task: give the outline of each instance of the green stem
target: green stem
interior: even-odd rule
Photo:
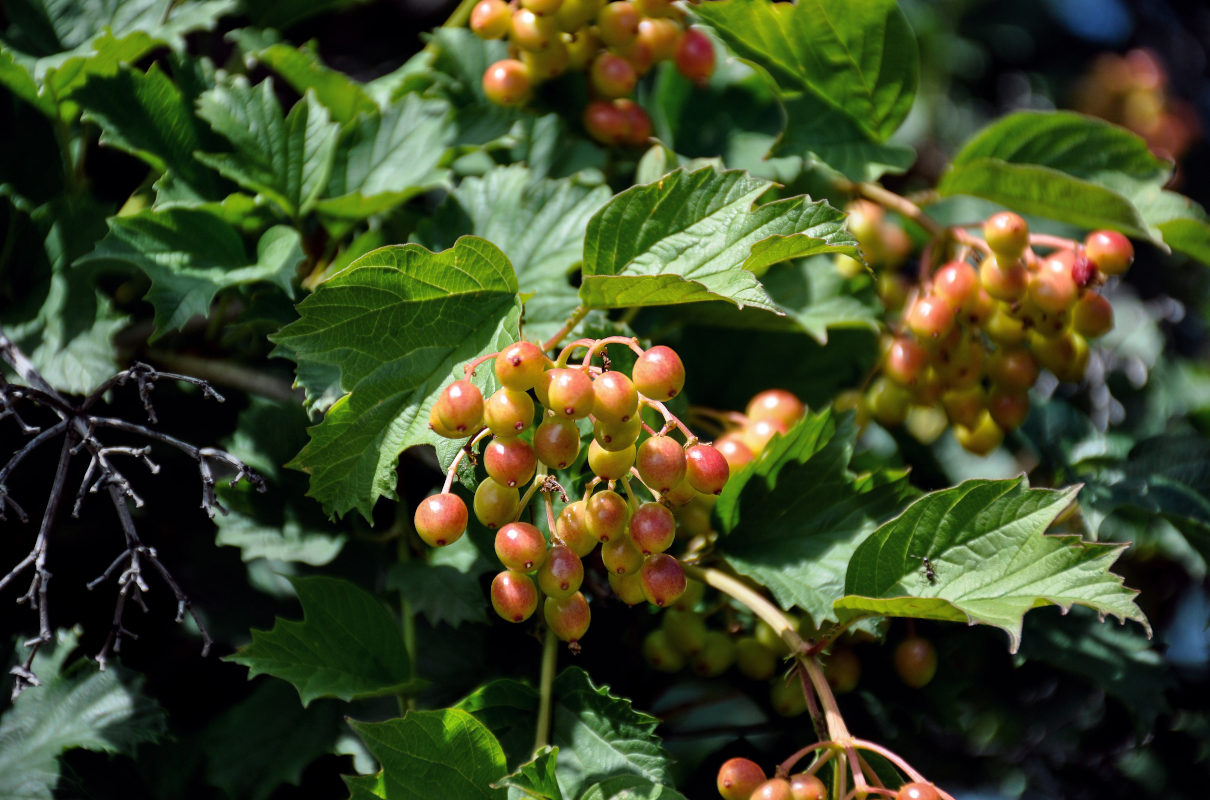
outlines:
[[[479,0],[462,0],[459,4],[442,25],[447,28],[464,26],[469,20],[472,10]]]
[[[536,751],[549,744],[552,716],[553,683],[557,662],[557,649],[558,641],[552,629],[548,627],[544,633],[542,660],[541,664],[539,708],[534,747]]]
[[[417,652],[414,611],[401,586],[399,593],[401,624],[401,632],[406,652],[414,672]],[[410,522],[405,505],[401,503],[397,506],[396,520],[391,528],[400,528],[400,534],[397,539],[397,558],[401,563],[410,560],[411,556],[409,539],[407,535]],[[409,693],[400,693],[397,697],[401,715],[415,707],[415,699]]]

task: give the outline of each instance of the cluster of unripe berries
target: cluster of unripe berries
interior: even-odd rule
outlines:
[[[470,29],[482,39],[508,39],[511,57],[490,64],[483,76],[483,89],[490,101],[507,107],[525,104],[537,84],[570,71],[586,71],[593,100],[584,108],[583,121],[588,134],[604,144],[642,146],[651,138],[652,124],[647,112],[631,98],[639,79],[661,61],[672,61],[684,76],[701,85],[712,75],[716,58],[711,41],[700,30],[684,27],[685,12],[668,0],[482,0],[471,10]]]
[[[1107,276],[1122,275],[1133,261],[1133,247],[1122,234],[1107,230],[1094,231],[1081,243],[1036,236],[1052,250],[1045,256],[1034,253],[1026,221],[1009,211],[989,216],[983,227],[985,243],[967,235],[962,255],[942,265],[917,287],[915,298],[906,306],[898,333],[886,341],[880,372],[864,394],[863,411],[887,427],[903,424],[921,441],[932,441],[950,424],[960,445],[981,456],[997,448],[1005,435],[1022,424],[1029,410],[1028,392],[1044,367],[1062,381],[1081,382],[1090,357],[1088,341],[1113,329],[1112,304],[1096,290]]]
[[[502,619],[520,623],[535,613],[542,594],[544,619],[558,637],[575,645],[589,627],[590,610],[581,589],[587,557],[597,549],[612,589],[627,605],[648,602],[659,607],[672,606],[685,591],[686,577],[678,559],[667,552],[677,536],[676,509],[690,505],[697,497],[718,495],[730,475],[727,461],[718,449],[698,441],[663,404],[682,390],[686,374],[678,354],[666,346],[641,349],[632,340],[620,338],[576,341],[553,363],[538,346],[523,340],[490,357],[501,387],[485,399],[476,385],[465,379],[448,384],[432,407],[429,426],[443,437],[470,439],[463,453],[486,440],[481,460],[488,476],[477,485],[472,506],[477,520],[495,533],[495,551],[504,568],[491,583],[491,602]],[[451,466],[445,490],[422,501],[415,513],[416,532],[430,545],[443,546],[460,538],[470,518],[463,500],[449,490],[455,466]],[[592,473],[583,496],[554,513],[552,495],[564,493],[551,473],[578,469],[584,463]],[[630,375],[591,362],[608,343],[625,343],[639,354]],[[547,532],[520,517],[536,491],[545,494]],[[646,408],[665,421],[659,430],[649,427],[642,417]],[[586,346],[588,353],[579,365],[567,366],[569,353]],[[582,437],[589,437],[586,458],[581,459]],[[669,434],[676,430],[686,438],[683,443]]]
[[[733,758],[723,763],[719,770],[716,783],[720,796],[725,800],[827,800],[829,793],[827,786],[810,771],[791,775],[776,774],[773,778],[768,778],[762,768],[755,762],[746,758]],[[894,795],[895,800],[940,800],[940,794],[933,784],[924,782],[913,782],[902,785]]]

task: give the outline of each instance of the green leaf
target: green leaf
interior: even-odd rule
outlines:
[[[273,283],[289,296],[293,296],[293,280],[304,257],[298,232],[285,226],[275,226],[264,233],[257,245],[256,261],[249,263],[240,234],[230,225],[208,211],[179,207],[143,211],[135,215],[112,217],[108,220],[109,233],[92,252],[78,260],[77,264],[127,264],[142,270],[152,280],[146,298],[155,307],[156,338],[181,327],[195,315],[207,316],[215,295],[224,289],[262,282]]]
[[[527,331],[545,335],[561,324],[577,306],[580,298],[567,278],[582,258],[585,232],[591,218],[610,198],[608,187],[587,188],[567,179],[558,180],[538,179],[522,165],[496,167],[482,177],[466,177],[428,220],[419,225],[415,238],[432,249],[450,246],[460,235],[473,234],[490,240],[506,254],[515,269],[521,294],[535,294],[526,304]]]
[[[596,686],[582,668],[571,667],[558,674],[553,685],[553,717],[551,743],[560,749],[556,772],[561,789],[565,797],[579,797],[587,786],[619,774],[633,775],[658,783],[669,783],[670,757],[655,732],[658,719],[633,708],[630,701],[610,694],[608,686]],[[538,706],[538,695],[531,687],[513,680],[498,679],[482,687],[458,703],[458,707],[471,712],[496,734],[511,759],[527,759],[532,741],[532,718]]]
[[[875,181],[887,173],[898,174],[905,172],[915,161],[915,152],[910,146],[880,142],[862,129],[851,116],[830,106],[814,95],[808,93],[782,97],[786,120],[784,131],[772,147],[771,155],[800,155],[820,162],[854,181]]]
[[[380,113],[376,110],[364,114],[347,126],[338,147],[331,179],[325,192],[326,198],[317,203],[317,211],[335,231],[343,231],[356,222],[390,209],[417,194],[447,184],[450,170],[440,167],[453,132],[449,120],[450,107],[445,101],[424,99],[416,95],[408,95],[403,100],[388,107]]]
[[[273,629],[268,631],[253,630],[251,643],[226,659],[249,667],[249,678],[262,674],[269,674],[290,682],[297,690],[304,706],[319,697],[334,697],[344,700],[400,693],[415,685],[412,668],[398,625],[392,616],[377,599],[349,581],[325,577],[291,578],[303,610],[303,621],[291,621],[278,618]]]
[[[232,11],[237,5],[235,0],[208,0],[204,2],[177,3],[172,0],[10,0],[5,7],[6,16],[11,26],[6,35],[17,48],[38,56],[50,56],[86,46],[96,37],[107,32],[119,37],[134,32],[146,33],[175,48],[181,44],[184,34],[214,25],[218,18]]]
[[[557,759],[558,747],[545,746],[536,753],[533,758],[496,782],[493,787],[516,789],[523,797],[538,800],[563,800],[564,796],[558,785],[555,770]]]
[[[248,698],[229,707],[207,725],[202,741],[205,752],[206,776],[209,783],[226,792],[229,797],[251,800],[264,800],[283,784],[300,785],[304,768],[315,759],[329,753],[340,729],[340,707],[333,701],[316,703],[306,710],[300,706],[295,695],[284,682],[268,679],[260,683]]]
[[[386,800],[386,790],[382,771],[374,775],[341,776],[350,791],[349,800]]]
[[[832,603],[844,594],[845,570],[855,549],[880,523],[900,509],[915,493],[904,477],[868,476],[857,480],[847,472],[857,434],[851,415],[838,420],[827,408],[822,413],[809,415],[783,436],[776,436],[760,456],[729,479],[715,507],[725,536],[719,543],[729,563],[740,573],[767,587],[785,608],[797,606],[810,614],[816,625],[836,617]]]
[[[490,786],[506,772],[504,754],[492,733],[469,713],[455,708],[430,711],[409,711],[404,717],[379,723],[349,722],[382,766],[386,800],[431,800],[438,797],[463,799],[484,798],[503,800],[507,792]]]
[[[234,77],[204,93],[198,101],[198,114],[233,145],[232,153],[197,153],[197,158],[249,190],[263,194],[276,204],[287,217],[297,218],[310,211],[327,185],[334,164],[339,127],[309,90],[284,119],[269,78],[253,88],[242,75]]]
[[[218,193],[216,176],[194,158],[193,153],[212,140],[194,115],[189,100],[154,63],[146,74],[126,67],[107,77],[92,76],[78,94],[78,101],[85,110],[85,118],[98,123],[101,128],[100,143],[120,149],[141,159],[158,171],[167,171],[199,198],[215,197]]]
[[[1160,241],[1159,233],[1151,229],[1132,202],[1133,196],[1149,189],[1158,190],[1170,175],[1170,165],[1151,154],[1144,141],[1133,133],[1103,121],[1069,112],[1045,112],[1023,111],[1003,117],[982,130],[961,149],[937,187],[942,195],[967,194],[995,201],[1013,209],[1090,228],[1111,227],[1128,234]]]
[[[709,167],[691,173],[676,171],[651,184],[636,186],[617,195],[589,221],[585,242],[581,301],[589,307],[604,308],[673,304],[723,299],[742,307],[748,305],[779,312],[756,278],[775,263],[818,253],[841,252],[856,255],[855,241],[844,227],[844,215],[823,201],[811,202],[803,195],[756,206],[754,201],[772,186],[738,171],[722,171]]]
[[[326,67],[312,47],[296,47],[278,42],[248,55],[271,69],[301,95],[312,89],[317,100],[328,110],[335,121],[343,125],[351,122],[360,114],[370,114],[378,111],[378,107],[358,82],[342,72]]]
[[[17,61],[12,50],[0,47],[0,85],[4,86],[17,97],[25,101],[47,116],[53,118],[57,116],[57,109],[55,101],[40,90],[32,75],[25,65]]]
[[[242,0],[241,5],[250,18],[257,26],[265,28],[288,28],[302,21],[321,14],[328,14],[366,3],[369,0]]]
[[[414,612],[422,614],[434,626],[444,623],[455,629],[464,622],[488,623],[483,591],[478,577],[495,568],[480,556],[466,535],[454,544],[430,550],[427,561],[409,560],[393,564],[388,571],[387,588],[400,591],[411,605]]]
[[[638,776],[630,775],[620,775],[592,785],[578,800],[686,800],[685,796],[667,785],[659,784]]]
[[[289,466],[311,473],[309,495],[320,501],[329,515],[356,509],[368,520],[377,497],[395,497],[395,466],[400,451],[417,444],[436,444],[440,437],[428,428],[428,412],[443,387],[451,381],[457,366],[517,340],[520,305],[515,275],[506,257],[491,242],[464,236],[449,250],[434,254],[415,244],[383,248],[370,253],[321,285],[297,307],[301,317],[271,338],[278,346],[274,353],[296,361],[299,378],[311,396],[340,393],[341,398],[329,409],[322,423],[310,429],[310,441]],[[480,370],[477,379],[484,388],[493,380],[490,370]]]
[[[1029,489],[1023,478],[998,481],[974,480],[924,496],[869,537],[852,556],[846,577],[845,596],[834,604],[844,618],[874,614],[955,621],[996,626],[1008,633],[1012,652],[1019,647],[1022,618],[1030,608],[1051,604],[1067,609],[1076,604],[1142,624],[1150,634],[1150,625],[1133,600],[1137,592],[1123,587],[1122,579],[1108,571],[1123,548],[1081,541],[1077,536],[1048,536],[1043,533],[1073,501],[1077,490]],[[937,575],[933,581],[925,580],[921,559],[929,558]]]
[[[735,53],[768,71],[785,94],[808,92],[850,118],[877,141],[884,141],[899,127],[912,105],[918,80],[919,58],[915,37],[896,0],[802,0],[794,4],[767,3],[762,0],[724,0],[697,5],[693,13],[710,25]]]
[[[138,744],[159,739],[165,728],[162,709],[141,692],[142,680],[119,666],[100,672],[91,661],[80,659],[65,667],[67,659],[79,644],[76,632],[60,630],[52,648],[42,648],[31,665],[43,684],[23,692],[0,718],[0,796],[10,800],[52,800],[60,776],[59,754],[73,748],[133,755]]]

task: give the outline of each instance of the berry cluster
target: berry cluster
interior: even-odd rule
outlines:
[[[782,775],[780,768],[773,778],[767,778],[766,773],[756,762],[746,758],[731,758],[720,767],[717,778],[717,786],[719,793],[724,800],[827,800],[829,794],[827,786],[813,773],[824,762],[818,762],[814,768],[792,775]],[[896,800],[941,800],[941,795],[933,784],[921,781],[905,783],[895,792],[885,792]]]
[[[491,64],[483,75],[483,88],[489,100],[502,106],[524,105],[537,84],[570,71],[586,71],[593,99],[585,108],[582,119],[589,134],[603,144],[641,146],[651,137],[652,123],[646,111],[631,98],[639,79],[660,61],[672,61],[684,76],[701,85],[712,75],[716,58],[712,43],[700,30],[684,27],[685,12],[670,0],[512,0],[482,0],[472,9],[470,28],[480,39],[509,39],[510,57]]]
[[[678,559],[667,552],[677,537],[676,509],[683,509],[719,494],[730,474],[727,460],[717,448],[701,442],[664,404],[682,390],[686,374],[679,356],[665,345],[642,350],[632,338],[573,341],[553,363],[538,346],[524,340],[466,366],[466,378],[446,386],[430,413],[430,427],[445,438],[470,439],[450,468],[443,492],[426,498],[415,511],[415,530],[432,546],[447,545],[461,537],[470,518],[464,501],[450,490],[457,462],[484,441],[482,460],[487,476],[476,486],[472,508],[478,521],[495,532],[495,552],[504,568],[491,583],[491,602],[502,619],[520,623],[536,612],[540,594],[545,596],[542,613],[552,632],[575,648],[590,624],[589,604],[582,591],[586,558],[597,549],[611,588],[628,605],[646,601],[658,607],[673,606],[686,590],[686,577]],[[551,471],[577,471],[585,462],[592,474],[581,498],[571,503]],[[478,364],[491,358],[500,388],[485,399],[469,378]],[[638,354],[630,376],[612,369],[604,348],[610,343],[627,345]],[[521,518],[530,500],[539,491],[545,497],[547,531]],[[660,429],[650,427],[642,416],[645,410],[664,421]],[[580,348],[588,348],[581,364],[569,366],[570,355]],[[551,495],[560,495],[565,504],[556,517]],[[586,458],[581,459],[583,437],[589,437]],[[600,353],[603,366],[592,363]]]
[[[1121,233],[1105,230],[1091,232],[1083,243],[1030,233],[1024,219],[1009,211],[991,215],[983,225],[983,239],[958,230],[959,254],[928,276],[928,252],[922,256],[926,274],[907,306],[897,333],[886,341],[880,372],[864,395],[863,410],[886,427],[907,423],[910,432],[923,441],[932,441],[951,423],[957,441],[967,450],[983,456],[1000,445],[1004,435],[1022,424],[1029,410],[1028,392],[1044,367],[1062,381],[1079,382],[1083,377],[1089,358],[1088,340],[1105,334],[1114,327],[1111,303],[1095,289],[1109,276],[1122,275],[1133,261],[1133,247]],[[868,236],[860,226],[853,229],[864,250],[878,246],[862,240]],[[1036,254],[1031,245],[1050,249],[1046,256]]]

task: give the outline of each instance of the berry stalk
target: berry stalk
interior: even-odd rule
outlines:
[[[557,646],[558,640],[553,630],[547,626],[543,638],[543,649],[541,665],[539,693],[539,705],[534,747],[534,752],[549,744],[552,717],[553,681],[557,663]]]

